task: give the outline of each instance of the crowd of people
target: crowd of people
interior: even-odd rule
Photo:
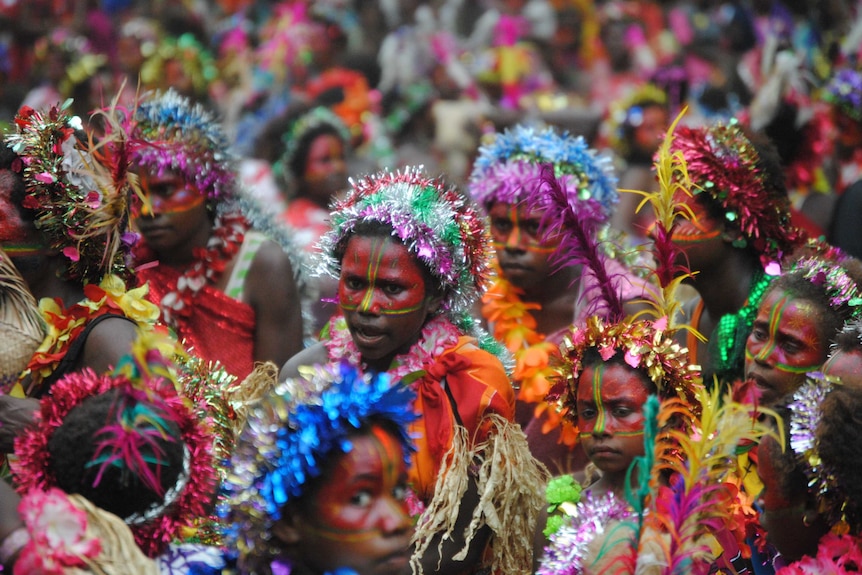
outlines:
[[[629,2],[610,0],[387,0],[11,1],[0,3],[0,468],[0,567],[16,574],[342,575],[804,574],[862,572],[862,418],[862,236],[858,224],[862,182],[862,4],[846,1]]]

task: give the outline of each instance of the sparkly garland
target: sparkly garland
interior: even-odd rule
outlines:
[[[150,170],[162,176],[168,170],[178,172],[186,182],[194,182],[198,191],[211,201],[235,197],[236,190],[236,173],[234,167],[234,158],[229,149],[229,140],[212,113],[171,89],[164,93],[156,92],[146,94],[131,116],[127,118],[125,128],[133,145],[132,162],[142,169]]]
[[[635,516],[634,512],[625,502],[618,499],[610,492],[600,497],[588,496],[579,501],[574,507],[562,526],[550,536],[550,543],[545,549],[544,556],[537,571],[537,575],[575,575],[588,571],[588,566],[584,564],[588,557],[590,544],[597,538],[604,535],[609,525],[613,523],[625,523]]]
[[[321,257],[319,272],[339,278],[340,264],[335,255],[352,234],[356,226],[363,222],[379,222],[393,227],[393,236],[397,237],[440,283],[444,290],[443,308],[456,323],[471,312],[473,304],[483,290],[489,274],[490,239],[483,219],[471,203],[453,188],[447,188],[442,180],[428,177],[420,168],[410,167],[398,172],[382,172],[356,181],[351,180],[351,189],[343,200],[337,200],[332,207],[332,229],[320,239]]]
[[[84,128],[81,119],[67,111],[73,100],[68,100],[61,106],[55,106],[45,113],[25,106],[21,108],[15,118],[16,132],[7,135],[4,140],[21,159],[21,163],[13,164],[13,170],[23,174],[27,192],[22,207],[36,211],[35,225],[50,247],[65,257],[64,277],[75,280],[97,282],[107,273],[125,275],[128,256],[137,236],[126,231],[129,215],[129,197],[130,185],[126,142],[120,130],[114,130],[98,145],[92,141],[78,142],[75,132]],[[107,112],[104,117],[111,120]]]
[[[387,371],[393,381],[402,381],[410,383],[424,374],[424,370],[446,351],[456,345],[461,335],[461,331],[446,318],[437,316],[424,325],[419,339],[406,354],[396,356],[391,367]],[[328,353],[329,360],[333,364],[343,361],[363,371],[360,353],[355,344],[343,316],[338,314],[329,322],[329,338],[324,340]]]
[[[318,377],[311,381],[289,381],[279,386],[269,398],[254,408],[228,467],[227,479],[222,486],[228,502],[219,506],[219,514],[226,522],[225,537],[229,545],[248,558],[270,561],[280,552],[271,543],[270,529],[281,517],[284,506],[302,495],[310,483],[322,475],[325,464],[336,454],[351,450],[350,435],[376,419],[396,424],[407,465],[414,450],[406,426],[417,418],[411,407],[416,396],[405,386],[392,384],[393,378],[385,372],[376,376],[363,375],[354,367],[342,362],[333,366],[330,372],[317,371]]]
[[[610,158],[599,155],[589,147],[582,136],[574,137],[567,132],[557,133],[552,127],[539,132],[526,126],[519,125],[496,135],[492,143],[481,146],[470,177],[469,190],[473,198],[482,205],[487,206],[495,201],[515,204],[540,183],[543,166],[552,165],[554,177],[560,180],[561,185],[570,192],[569,203],[578,210],[588,209],[596,213],[598,221],[607,221],[618,199],[616,185],[617,181]]]
[[[806,257],[795,262],[789,273],[798,273],[813,284],[822,287],[832,309],[838,309],[847,305],[852,311],[847,319],[857,318],[862,312],[862,295],[859,291],[859,287],[840,265],[840,261],[826,257]]]
[[[829,82],[823,94],[823,99],[837,107],[842,113],[856,121],[862,123],[862,73],[852,69],[843,69],[838,71]]]
[[[825,515],[834,529],[846,529],[848,522],[845,512],[848,500],[831,468],[824,464],[819,454],[817,430],[823,415],[822,404],[835,385],[837,381],[822,374],[813,373],[808,375],[805,383],[794,393],[792,401],[788,406],[791,411],[790,422],[790,447],[800,463],[808,479],[810,493],[814,495],[820,503],[819,511]],[[848,518],[855,522],[860,518]]]
[[[560,399],[561,405],[568,407],[571,414],[577,413],[575,408],[578,382],[583,367],[582,362],[585,352],[591,348],[597,348],[604,361],[608,361],[618,353],[623,352],[625,363],[635,369],[642,370],[655,385],[661,398],[679,397],[691,406],[697,406],[696,388],[698,371],[696,366],[690,366],[687,360],[687,350],[664,335],[665,320],[655,322],[640,321],[605,324],[601,317],[591,316],[583,328],[575,326],[561,345],[562,361],[560,372],[566,387]]]
[[[760,159],[754,147],[744,134],[737,120],[733,119],[726,123],[718,123],[704,128],[679,127],[671,145],[671,151],[684,157],[696,194],[705,193],[724,208],[724,219],[745,236],[740,242],[740,247],[750,246],[759,254],[764,268],[772,261],[778,261],[800,243],[803,235],[790,224],[790,202],[785,193],[766,187],[762,173],[758,166]]]
[[[158,307],[146,300],[147,286],[127,290],[123,281],[118,276],[106,275],[99,285],[89,284],[84,287],[85,299],[66,309],[59,298],[43,298],[38,304],[43,318],[48,326],[48,333],[40,346],[31,358],[26,369],[18,380],[24,382],[28,375],[32,378],[25,391],[27,396],[32,396],[65,356],[70,346],[91,321],[100,316],[108,314],[118,314],[133,320],[140,327],[152,327],[158,319],[159,312]]]
[[[161,301],[161,311],[164,322],[171,327],[177,327],[193,314],[196,295],[207,285],[214,285],[224,272],[228,264],[240,250],[245,236],[250,226],[244,216],[239,211],[217,215],[213,225],[213,229],[205,248],[193,248],[194,263],[178,278],[174,288],[165,294]]]
[[[522,292],[498,273],[492,285],[482,298],[482,315],[494,326],[493,335],[514,355],[515,365],[512,378],[519,385],[518,400],[536,404],[534,416],[539,417],[542,413],[546,413],[547,423],[541,430],[546,433],[553,429],[561,429],[560,442],[568,446],[576,446],[578,439],[577,429],[566,415],[568,408],[559,409],[547,401],[546,397],[551,390],[553,378],[557,375],[557,370],[551,366],[551,357],[558,357],[559,347],[545,340],[545,336],[535,331],[536,321],[529,311],[541,309],[539,304],[523,302],[520,296]]]
[[[177,394],[172,382],[162,379],[139,382],[130,379],[124,374],[98,376],[90,369],[81,372],[70,374],[55,384],[50,395],[42,399],[40,410],[36,417],[36,424],[16,439],[15,446],[16,459],[10,463],[18,492],[25,493],[32,489],[44,490],[56,486],[57,482],[51,471],[48,444],[55,431],[60,427],[68,414],[86,399],[116,389],[121,389],[128,393],[146,396],[146,401],[154,402],[172,416],[179,429],[180,438],[189,453],[188,472],[184,486],[172,505],[162,510],[162,514],[151,521],[130,526],[141,549],[149,556],[155,556],[195,518],[205,516],[211,501],[216,479],[216,472],[211,453],[212,440],[208,429],[190,407],[185,399]]]

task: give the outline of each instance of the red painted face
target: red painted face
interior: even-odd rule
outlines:
[[[149,203],[140,206],[140,215],[144,216],[159,215],[170,215],[188,211],[204,204],[205,198],[196,188],[187,184],[179,174],[167,173],[162,176],[154,175],[142,175],[140,179],[142,190]]]
[[[721,253],[726,243],[721,234],[724,230],[723,225],[709,214],[707,210],[694,196],[690,196],[680,193],[674,199],[688,206],[694,215],[690,220],[679,216],[676,220],[672,240],[680,252],[676,263],[687,266],[694,272],[708,269],[711,264]]]
[[[205,246],[210,234],[210,221],[204,195],[188,184],[180,174],[168,172],[160,176],[145,174],[141,176],[141,186],[150,205],[137,206],[134,223],[149,247],[160,254],[179,251],[191,253],[192,248]]]
[[[644,455],[643,439],[644,419],[642,409],[650,394],[642,375],[632,368],[616,363],[600,363],[583,369],[579,379],[576,398],[578,427],[583,448],[592,462],[606,475],[619,476],[620,481],[636,456]]]
[[[663,106],[655,105],[650,105],[643,108],[643,117],[641,123],[634,129],[633,136],[634,144],[645,153],[652,154],[658,149],[659,144],[667,129],[669,124],[669,112]]]
[[[542,242],[540,229],[541,213],[529,210],[526,206],[518,206],[496,201],[489,210],[491,238],[503,275],[518,288],[527,289],[539,285],[553,273],[548,260],[558,246],[558,241]]]
[[[828,350],[828,339],[819,327],[820,311],[817,305],[808,300],[793,298],[780,289],[772,289],[762,301],[746,344],[745,359],[745,374],[762,390],[761,403],[768,406],[802,386],[806,373],[819,370],[826,358]]]
[[[375,426],[368,433],[351,438],[351,451],[338,457],[321,487],[311,494],[308,510],[298,522],[299,540],[296,547],[302,563],[308,565],[315,572],[332,572],[339,568],[351,568],[361,575],[394,575],[409,572],[410,540],[413,529],[406,502],[407,486],[407,468],[399,441],[381,428]]]
[[[323,134],[316,137],[309,146],[304,173],[301,178],[301,194],[324,206],[328,204],[333,195],[347,188],[347,166],[343,142],[333,134]]]
[[[416,259],[404,245],[390,237],[374,237],[354,236],[348,242],[342,261],[338,292],[340,305],[354,341],[364,360],[372,369],[387,370],[394,356],[406,352],[418,339],[429,315],[438,309],[439,298],[429,297],[423,270]]]

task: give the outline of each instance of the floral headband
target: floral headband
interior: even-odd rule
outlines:
[[[760,158],[753,145],[744,134],[738,122],[734,118],[727,123],[719,123],[703,128],[681,127],[676,130],[671,146],[672,153],[681,153],[687,164],[688,173],[695,187],[694,194],[704,193],[723,207],[725,220],[745,235],[744,244],[751,246],[760,256],[764,266],[773,261],[780,261],[781,256],[790,252],[801,240],[801,233],[790,223],[790,203],[786,194],[770,189],[765,185],[763,175],[758,166]]]
[[[215,201],[234,198],[236,181],[233,156],[229,149],[229,142],[220,125],[212,114],[199,104],[193,104],[189,99],[171,89],[166,92],[155,92],[147,94],[127,120],[126,130],[133,145],[131,159],[133,163],[143,168],[154,171],[160,175],[170,170],[180,173],[184,179],[195,184],[199,192],[209,200]]]
[[[824,100],[836,106],[844,114],[858,122],[862,122],[862,73],[852,69],[842,69],[835,74],[826,87],[823,96]]]
[[[343,362],[330,371],[316,370],[311,380],[289,380],[275,389],[272,395],[254,407],[229,465],[222,489],[225,500],[219,507],[219,514],[226,522],[225,541],[244,556],[264,558],[276,551],[269,548],[270,528],[281,518],[284,505],[302,496],[311,481],[320,476],[327,461],[336,454],[349,452],[352,448],[348,437],[364,426],[376,422],[390,422],[395,425],[407,463],[414,449],[405,426],[417,418],[412,408],[414,394],[407,386],[393,385],[388,374],[362,375],[354,368]]]
[[[212,437],[207,426],[175,389],[174,382],[164,378],[140,379],[127,377],[128,367],[124,359],[116,374],[98,376],[91,370],[68,375],[53,386],[51,395],[42,398],[35,424],[15,440],[16,460],[10,463],[17,488],[21,494],[33,489],[44,490],[57,486],[58,482],[50,465],[49,441],[72,410],[88,398],[114,390],[120,391],[113,417],[94,437],[100,438],[89,466],[99,467],[97,481],[106,468],[113,466],[128,470],[156,493],[162,492],[158,479],[159,465],[149,461],[145,451],[155,437],[171,436],[167,429],[168,423],[180,430],[176,439],[184,445],[183,468],[175,485],[163,493],[161,501],[144,512],[123,518],[130,527],[140,548],[150,557],[155,557],[195,519],[206,517],[216,484],[216,472],[212,456]],[[153,360],[153,353],[147,353],[147,360]],[[153,453],[159,454],[157,446],[152,446]],[[167,374],[166,370],[160,368],[157,372]],[[143,417],[148,425],[141,425]]]
[[[838,480],[830,466],[825,464],[820,457],[817,431],[823,415],[822,404],[838,382],[821,373],[810,373],[804,384],[794,393],[792,401],[787,405],[791,411],[790,422],[790,448],[800,463],[807,478],[810,492],[815,495],[820,503],[819,511],[828,517],[830,525],[846,524],[848,518],[846,515],[848,500]],[[856,517],[848,519],[857,522],[862,518]]]
[[[560,346],[562,357],[561,372],[566,385],[560,402],[568,408],[571,414],[577,413],[575,409],[578,380],[583,369],[583,359],[587,349],[596,348],[605,362],[619,353],[623,353],[625,363],[634,369],[643,371],[657,388],[660,397],[665,398],[678,396],[692,406],[697,406],[696,392],[698,368],[689,364],[687,350],[665,335],[664,322],[641,321],[606,323],[600,318],[591,316],[583,328],[575,326]]]
[[[97,284],[105,274],[127,275],[129,254],[137,236],[128,231],[129,205],[132,177],[128,170],[129,145],[121,129],[110,129],[110,110],[102,114],[108,121],[109,133],[97,144],[91,136],[87,141],[80,141],[75,133],[84,129],[81,119],[67,111],[73,101],[67,100],[63,105],[50,108],[46,113],[22,106],[15,118],[16,131],[7,135],[4,141],[22,160],[11,168],[23,175],[27,193],[22,205],[36,213],[35,225],[50,247],[66,257],[64,277]]]
[[[617,183],[610,158],[599,155],[589,147],[583,137],[574,137],[566,132],[558,133],[550,127],[538,132],[526,126],[519,125],[495,136],[492,143],[481,147],[470,178],[469,189],[471,195],[477,203],[486,206],[496,201],[514,204],[520,201],[537,186],[542,178],[543,168],[550,165],[561,186],[568,190],[570,205],[596,213],[604,222],[609,219],[614,206],[618,202]]]
[[[338,277],[341,263],[335,257],[336,252],[352,234],[358,224],[365,222],[377,222],[391,226],[395,236],[419,259],[444,289],[443,307],[459,322],[462,315],[469,314],[488,277],[490,245],[488,233],[483,219],[472,203],[453,188],[446,188],[443,180],[429,177],[418,168],[409,167],[399,172],[383,172],[355,181],[351,180],[351,189],[345,199],[334,202],[331,212],[332,229],[321,238],[320,244],[323,255],[322,272]]]

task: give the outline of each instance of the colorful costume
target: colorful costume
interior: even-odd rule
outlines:
[[[332,230],[323,237],[321,270],[337,277],[342,263],[338,254],[360,224],[373,221],[391,228],[391,233],[421,263],[439,285],[442,295],[440,314],[427,320],[418,341],[406,353],[396,356],[386,373],[416,389],[418,397],[413,407],[422,418],[413,427],[422,434],[417,440],[414,475],[415,487],[425,508],[417,526],[415,560],[423,556],[435,536],[452,533],[462,499],[472,475],[481,494],[461,551],[453,559],[462,559],[479,528],[489,526],[492,532],[490,566],[508,573],[529,573],[532,553],[528,550],[539,502],[533,487],[545,474],[529,453],[522,431],[513,424],[514,394],[503,364],[494,355],[505,356],[505,350],[475,326],[469,312],[487,276],[487,233],[477,212],[461,195],[412,168],[401,173],[384,173],[355,182],[349,195],[332,208]],[[331,362],[346,360],[361,370],[365,368],[358,350],[340,315],[330,323],[330,338],[326,343]]]

